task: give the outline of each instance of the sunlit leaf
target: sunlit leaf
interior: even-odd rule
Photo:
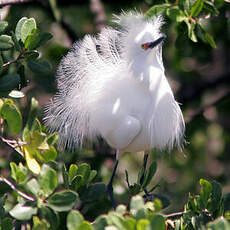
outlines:
[[[78,168],[79,167],[75,164],[71,164],[69,168],[69,178],[71,183],[72,181],[77,174]]]
[[[14,208],[9,211],[10,215],[16,219],[19,220],[30,220],[32,216],[36,214],[37,212],[37,208],[35,207],[28,206],[24,206],[20,203],[18,203]]]
[[[196,1],[192,6],[190,13],[190,16],[193,17],[197,17],[200,13],[202,11],[203,5],[204,5],[203,0],[196,0]]]
[[[28,18],[30,19],[26,19],[22,25],[21,28],[21,39],[24,44],[27,38],[32,32],[35,28],[36,30],[36,22],[34,18]]]
[[[16,105],[9,100],[7,101],[6,101],[2,107],[1,112],[1,116],[6,120],[7,124],[8,125],[11,132],[15,135],[19,134],[22,128],[22,117],[20,112]]]
[[[27,147],[22,148],[24,149],[25,154],[25,158],[28,168],[35,174],[39,174],[41,170],[41,168],[39,164],[36,159],[33,158],[27,148]]]
[[[18,41],[21,39],[21,30],[22,26],[25,22],[27,19],[27,17],[22,17],[18,22],[16,26],[15,33],[16,37]]]
[[[58,184],[58,180],[56,171],[48,166],[49,165],[44,164],[42,167],[41,174],[40,185],[42,190],[45,197],[47,197],[54,192],[54,191]]]
[[[79,211],[73,210],[70,212],[69,213],[67,217],[67,226],[68,230],[74,230],[78,229],[79,225],[81,224],[84,219],[82,215]]]
[[[165,4],[155,5],[150,8],[145,14],[146,19],[147,18],[150,18],[157,15],[162,14],[163,14],[168,7],[170,7],[170,4],[166,3]]]
[[[38,179],[33,178],[27,182],[26,185],[26,186],[30,192],[34,194],[34,195],[38,197],[40,194],[40,186],[37,180]]]

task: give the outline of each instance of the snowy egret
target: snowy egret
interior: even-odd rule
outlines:
[[[160,31],[163,21],[160,15],[147,20],[141,13],[133,12],[116,16],[117,29],[106,27],[96,36],[86,35],[83,40],[75,43],[67,55],[62,59],[57,72],[57,93],[53,101],[46,109],[45,121],[53,131],[59,131],[61,142],[69,147],[75,146],[81,146],[84,138],[92,139],[98,136],[102,136],[110,146],[117,150],[117,156],[111,179],[108,185],[108,192],[114,205],[112,182],[118,165],[119,155],[125,152],[132,152],[147,151],[156,147],[160,149],[172,149],[174,145],[180,147],[183,139],[184,129],[184,121],[182,113],[165,76],[162,58],[162,41],[166,38]],[[145,166],[147,158],[145,154]]]

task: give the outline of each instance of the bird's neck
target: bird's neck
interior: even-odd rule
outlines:
[[[151,57],[150,59],[148,56],[146,57],[133,60],[130,64],[130,70],[132,73],[132,77],[141,85],[151,91],[152,89],[153,82],[155,82],[156,78],[159,80],[159,78],[164,77],[164,68],[162,63],[161,60],[157,60],[155,56],[155,58]]]

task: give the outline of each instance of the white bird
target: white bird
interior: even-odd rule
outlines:
[[[117,149],[117,159],[109,185],[109,193],[113,202],[112,183],[118,162],[119,154],[125,152],[132,152],[147,151],[153,148],[166,149],[171,150],[175,144],[178,148],[183,144],[184,126],[184,119],[180,108],[174,97],[172,90],[166,78],[162,58],[162,42],[165,37],[160,31],[163,21],[160,15],[147,20],[142,13],[134,12],[121,14],[115,18],[118,28],[105,27],[97,36],[86,35],[83,40],[75,43],[67,55],[62,59],[57,72],[57,93],[53,101],[46,109],[45,121],[52,131],[59,131],[61,142],[69,147],[81,146],[84,138],[93,139],[98,136],[102,136],[112,148]]]

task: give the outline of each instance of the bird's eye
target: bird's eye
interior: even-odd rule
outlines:
[[[147,42],[149,43],[145,43],[141,45],[141,48],[145,50],[147,50],[149,48],[149,44],[151,43]]]

